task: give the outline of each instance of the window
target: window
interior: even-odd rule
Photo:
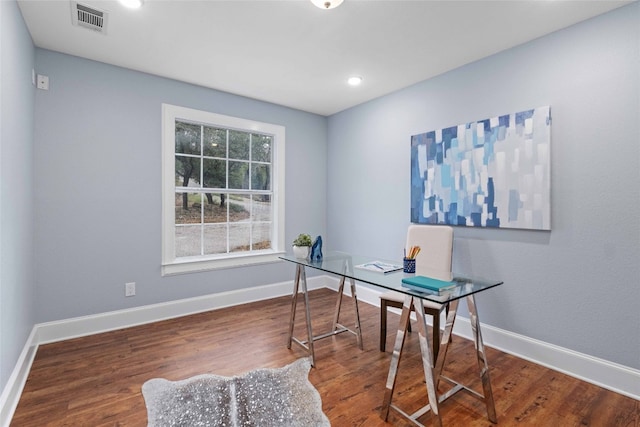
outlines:
[[[284,248],[284,159],[285,127],[165,104],[163,104],[163,236],[162,275],[275,261]]]

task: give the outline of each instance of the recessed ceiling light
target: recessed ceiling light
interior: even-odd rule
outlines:
[[[357,86],[361,84],[363,79],[359,76],[352,76],[347,81],[349,85],[353,86]]]
[[[143,0],[119,0],[120,3],[126,7],[134,9],[140,8],[143,4]]]

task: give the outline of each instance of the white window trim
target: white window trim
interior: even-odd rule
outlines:
[[[285,127],[277,125],[239,118],[162,103],[162,110],[162,259],[161,272],[162,276],[176,274],[269,263],[279,261],[278,256],[285,253],[284,207],[285,163]],[[273,209],[274,233],[272,237],[273,249],[253,252],[246,254],[239,253],[202,257],[193,257],[182,259],[175,259],[175,124],[176,118],[245,131],[253,131],[274,136],[273,164],[274,168],[273,185]]]

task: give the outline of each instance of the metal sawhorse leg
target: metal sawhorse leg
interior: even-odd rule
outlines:
[[[417,425],[424,427],[417,419],[426,413],[431,411],[435,427],[443,426],[438,405],[459,391],[464,391],[484,402],[487,410],[488,419],[493,423],[497,423],[497,419],[489,375],[489,370],[480,329],[475,300],[473,294],[466,297],[467,304],[469,311],[477,358],[483,390],[483,395],[447,377],[442,374],[454,324],[459,300],[451,301],[444,332],[442,336],[438,358],[434,364],[424,312],[423,300],[409,295],[405,295],[402,313],[393,351],[381,413],[382,419],[387,420],[390,409],[393,409]],[[408,414],[392,403],[392,399],[400,361],[408,327],[412,304],[415,304],[421,352],[429,404],[420,409],[412,414]],[[440,379],[454,385],[451,389],[441,395],[436,394]]]
[[[287,348],[291,348],[293,342],[294,342],[306,349],[312,358],[312,365],[315,366],[315,362],[314,341],[336,335],[345,332],[350,332],[356,336],[358,347],[362,350],[363,346],[358,306],[356,291],[355,280],[350,277],[351,294],[355,312],[355,331],[339,323],[339,319],[343,293],[344,292],[345,276],[341,276],[334,315],[332,329],[331,331],[317,336],[313,335],[305,268],[303,265],[297,265],[292,297],[288,341]],[[307,340],[300,340],[293,336],[297,302],[300,291],[300,286],[304,299],[307,333]],[[348,269],[347,261],[344,268],[346,272],[347,267]]]

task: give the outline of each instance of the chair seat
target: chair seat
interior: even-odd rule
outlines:
[[[404,302],[404,298],[405,294],[395,291],[389,291],[380,295],[379,298],[395,302],[402,304]],[[425,308],[429,308],[442,311],[445,305],[423,299],[423,304]]]

